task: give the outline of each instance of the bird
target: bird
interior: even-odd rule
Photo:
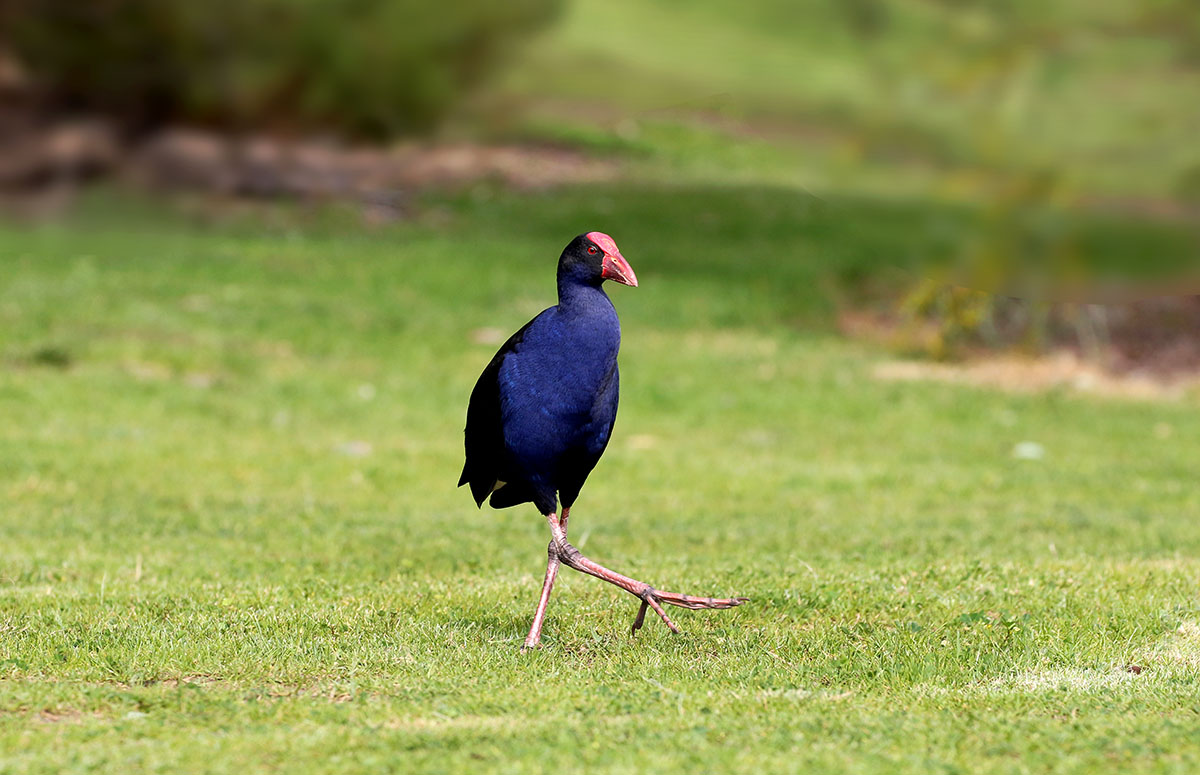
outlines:
[[[469,397],[464,435],[465,460],[458,486],[468,485],[478,508],[486,501],[497,510],[531,502],[550,525],[551,538],[542,590],[522,652],[539,646],[550,595],[561,564],[608,582],[639,598],[641,604],[630,631],[633,636],[642,626],[649,607],[673,633],[680,630],[663,609],[662,603],[690,609],[729,609],[748,601],[746,597],[710,598],[667,592],[609,569],[589,559],[567,541],[570,510],[611,439],[619,401],[618,355],[621,333],[617,311],[602,287],[605,280],[637,288],[637,276],[611,236],[594,230],[575,237],[560,254],[557,267],[558,303],[537,315],[506,340],[482,372]]]

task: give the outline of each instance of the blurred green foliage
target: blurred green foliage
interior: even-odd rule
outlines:
[[[66,107],[105,111],[143,124],[178,118],[223,126],[318,127],[377,137],[431,127],[523,37],[555,17],[562,0],[511,0],[502,4],[479,0],[454,0],[434,4],[413,0],[212,0],[203,3],[173,0],[0,0],[0,45],[10,46],[55,101]]]
[[[823,0],[743,0],[573,0],[554,34],[540,38],[511,74],[511,90],[541,107],[540,123],[593,123],[607,105],[613,131],[639,142],[648,153],[672,152],[673,139],[637,132],[649,122],[675,121],[702,132],[725,128],[741,144],[748,136],[767,140],[780,151],[753,166],[755,174],[812,188],[867,188],[890,195],[913,192],[980,199],[991,197],[993,180],[1006,187],[1008,173],[1056,173],[1061,188],[1074,193],[1108,197],[1171,197],[1195,191],[1200,114],[1189,107],[1200,103],[1200,7],[1193,0]],[[727,180],[729,164],[710,178]]]

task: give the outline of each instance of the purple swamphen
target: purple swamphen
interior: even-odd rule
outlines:
[[[603,453],[610,438],[618,407],[618,354],[621,330],[615,308],[601,287],[605,279],[637,287],[637,278],[611,237],[598,231],[577,236],[561,253],[557,270],[558,304],[542,312],[508,339],[483,371],[470,396],[465,432],[466,462],[458,485],[468,484],[478,507],[487,499],[494,509],[532,502],[549,523],[552,535],[542,591],[524,648],[538,647],[548,601],[560,563],[618,586],[642,600],[631,632],[641,627],[648,607],[653,609],[674,633],[679,630],[662,608],[662,603],[693,609],[723,609],[740,605],[746,598],[709,598],[666,592],[606,568],[585,557],[566,540],[569,511],[585,481]],[[555,514],[561,499],[561,516]]]

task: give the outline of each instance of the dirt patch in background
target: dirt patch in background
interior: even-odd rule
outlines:
[[[568,149],[547,146],[408,143],[392,147],[347,146],[331,141],[282,140],[263,136],[232,137],[197,130],[171,129],[133,140],[121,138],[111,126],[99,120],[80,120],[46,126],[30,124],[0,128],[0,188],[13,194],[78,183],[101,176],[112,176],[156,190],[183,190],[257,198],[328,198],[369,200],[435,186],[451,187],[491,179],[522,190],[567,184],[611,180],[620,172],[615,161],[596,159]]]
[[[1041,357],[1002,355],[953,364],[910,360],[889,361],[878,364],[871,374],[877,379],[885,381],[934,381],[997,389],[1018,393],[1032,393],[1060,390],[1111,397],[1145,400],[1178,400],[1200,389],[1200,375],[1167,379],[1146,374],[1112,373],[1083,360],[1070,351],[1060,351]]]
[[[1168,379],[1200,375],[1200,296],[1181,296],[1147,300],[1106,309],[1109,321],[1106,352],[1108,369],[1118,373],[1136,374],[1143,373]]]
[[[521,190],[573,183],[613,179],[619,171],[614,163],[593,159],[566,149],[539,146],[411,143],[388,148],[350,147],[331,142],[278,140],[266,137],[234,138],[175,128],[156,134],[130,149],[124,171],[128,177],[153,188],[175,188],[263,198],[314,197],[369,199],[384,194],[431,187],[453,187],[481,180],[494,180]]]
[[[1117,305],[1089,305],[1086,327],[1065,321],[1076,320],[1079,306],[1070,307],[1071,316],[1051,308],[1045,328],[1045,339],[1037,349],[1010,341],[986,347],[976,343],[959,348],[954,359],[909,358],[880,364],[874,371],[875,378],[887,380],[930,380],[989,387],[1015,392],[1037,392],[1060,389],[1100,395],[1145,399],[1177,399],[1200,391],[1200,295],[1148,299]],[[872,341],[904,355],[931,351],[927,341],[939,335],[936,325],[891,313],[849,311],[840,316],[840,329],[849,337]]]
[[[611,180],[621,173],[618,161],[601,159],[571,149],[540,144],[500,144],[416,142],[381,146],[347,144],[333,139],[294,138],[171,127],[148,133],[123,131],[116,122],[93,116],[65,116],[44,107],[15,63],[0,51],[0,196],[19,210],[38,211],[38,205],[55,204],[84,182],[98,178],[116,179],[153,191],[183,191],[249,199],[290,199],[360,202],[376,210],[402,211],[402,204],[413,192],[433,187],[456,187],[489,180],[520,189],[536,189],[568,184]]]

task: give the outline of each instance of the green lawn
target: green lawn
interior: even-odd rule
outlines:
[[[834,299],[862,276],[905,279],[937,246],[938,229],[913,228],[920,218],[953,225],[962,213],[763,191],[610,187],[521,195],[490,190],[426,201],[415,221],[366,232],[336,215],[292,213],[205,224],[160,210],[91,201],[68,223],[0,226],[0,771],[571,772],[1195,772],[1200,766],[1200,524],[1198,404],[1107,401],[1061,393],[1021,396],[937,384],[876,382],[871,371],[887,355],[836,337],[829,323]],[[624,323],[623,402],[614,440],[573,513],[572,538],[592,558],[671,590],[752,597],[733,612],[678,612],[679,637],[654,622],[630,639],[636,600],[567,569],[554,593],[541,652],[518,653],[539,590],[548,530],[531,507],[481,512],[457,489],[464,408],[474,379],[502,337],[552,300],[554,258],[571,235],[594,227],[613,233],[643,284],[611,291]],[[1042,460],[1015,459],[1013,447],[1028,440],[1045,447]]]
[[[1200,16],[1191,0],[1008,0],[997,2],[930,0],[687,0],[570,0],[561,22],[528,46],[507,80],[508,100],[496,111],[503,120],[517,116],[548,136],[639,149],[651,160],[648,173],[723,181],[753,173],[784,184],[885,192],[927,192],[987,199],[997,178],[1051,172],[1066,194],[1083,198],[1200,198],[1200,112],[1190,107],[1200,103]]]

